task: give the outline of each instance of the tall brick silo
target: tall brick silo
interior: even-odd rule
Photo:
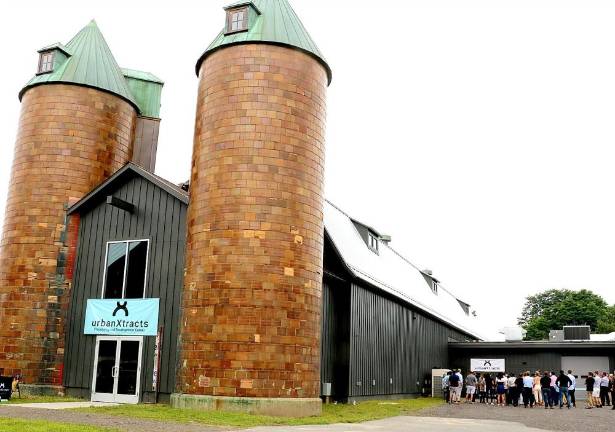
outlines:
[[[21,110],[0,249],[0,374],[5,375],[22,374],[25,383],[43,387],[37,390],[57,391],[61,386],[64,330],[63,318],[67,302],[66,290],[70,289],[71,271],[78,221],[66,219],[66,208],[131,160],[134,151],[135,128],[142,114],[130,85],[132,72],[127,73],[119,68],[96,23],[92,21],[66,45],[58,43],[41,49],[37,73],[20,92]]]
[[[198,406],[282,415],[307,415],[320,413],[320,324],[323,240],[323,189],[325,141],[326,91],[331,79],[331,71],[323,56],[286,0],[255,0],[226,6],[226,26],[196,63],[199,86],[191,177],[186,272],[180,345],[181,355],[177,393],[172,399],[175,406]]]

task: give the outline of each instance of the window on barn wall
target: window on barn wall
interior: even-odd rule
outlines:
[[[145,289],[149,240],[137,240],[134,241],[109,242],[107,246],[105,271],[104,280],[103,298],[110,299],[128,299],[143,298]]]
[[[232,33],[244,31],[248,29],[248,10],[247,6],[242,8],[235,9],[227,11],[227,28],[226,33]]]

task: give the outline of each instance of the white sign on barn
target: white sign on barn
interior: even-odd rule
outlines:
[[[505,372],[505,359],[471,359],[471,365],[470,370],[476,372]]]

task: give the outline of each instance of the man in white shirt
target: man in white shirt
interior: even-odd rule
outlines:
[[[570,380],[570,384],[568,390],[572,406],[576,408],[575,389],[576,391],[576,378],[574,374],[573,376],[572,370],[568,370],[568,374],[567,375]]]

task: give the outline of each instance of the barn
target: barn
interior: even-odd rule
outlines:
[[[125,166],[71,207],[67,214],[80,220],[73,290],[69,305],[63,384],[69,394],[102,401],[131,402],[168,401],[176,386],[178,332],[183,288],[186,212],[189,201],[187,187],[181,188],[132,163]],[[349,216],[330,202],[326,202],[324,215],[325,233],[323,284],[321,358],[321,395],[341,401],[420,394],[431,369],[449,365],[448,342],[466,342],[481,338],[471,306],[454,296],[429,272],[421,271],[392,248],[389,237]],[[98,336],[86,334],[85,314],[88,300],[107,298],[160,298],[157,337]],[[125,294],[113,292],[115,286]]]

